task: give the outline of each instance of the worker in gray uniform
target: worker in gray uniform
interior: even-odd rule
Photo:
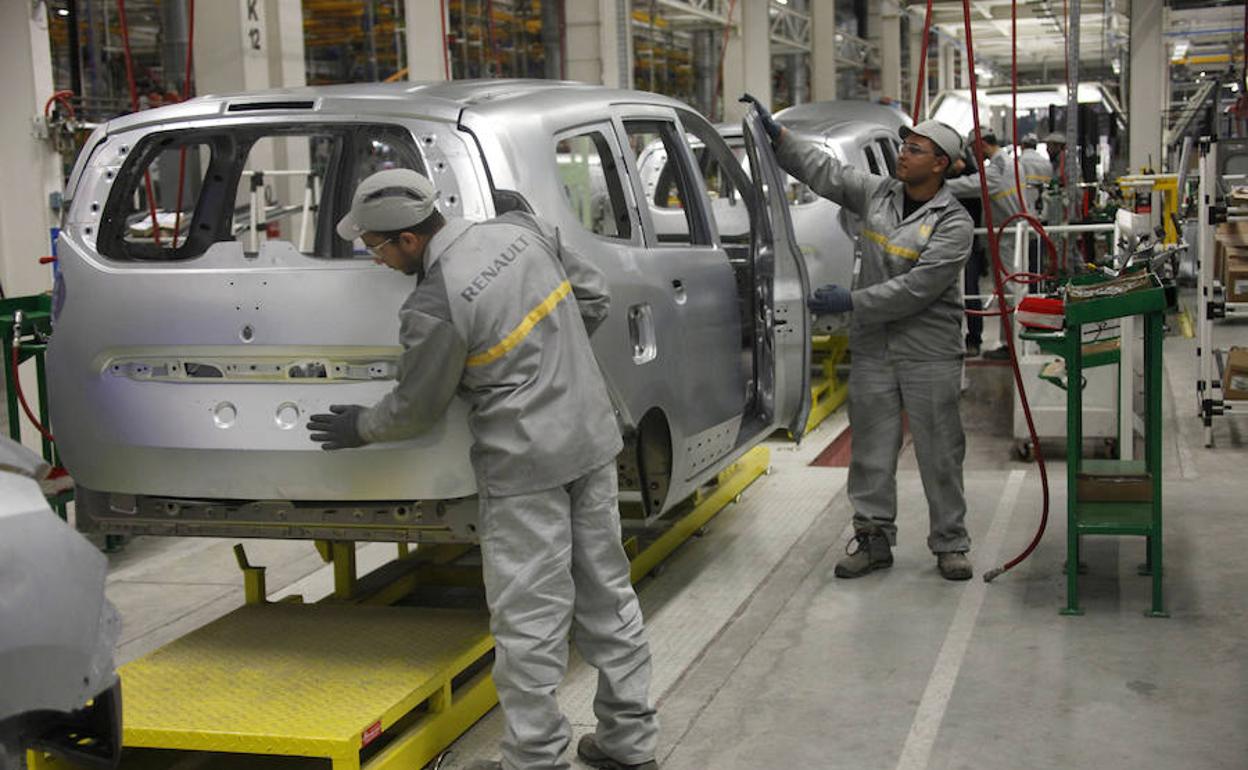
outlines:
[[[439,422],[456,392],[468,403],[473,444],[471,456],[478,486],[484,581],[495,645],[493,676],[506,724],[500,761],[483,765],[511,770],[570,768],[563,756],[572,732],[554,697],[567,665],[569,631],[584,659],[599,670],[595,733],[581,739],[577,754],[595,768],[654,770],[658,727],[656,712],[649,701],[651,658],[622,540],[615,459],[623,447],[612,405],[588,338],[607,315],[609,298],[602,273],[562,241],[557,230],[529,214],[514,212],[480,223],[442,216],[434,206],[436,191],[428,179],[415,171],[392,168],[362,180],[337,231],[344,239],[361,239],[377,261],[419,280],[400,310],[402,351],[395,388],[373,406],[336,405],[310,419],[311,439],[329,451],[409,438]]]
[[[830,285],[817,289],[809,304],[815,313],[852,312],[850,334],[849,418],[854,434],[847,493],[854,508],[852,551],[834,568],[837,577],[854,578],[891,565],[897,530],[896,468],[902,443],[902,410],[906,410],[930,517],[929,549],[935,554],[942,577],[959,580],[971,578],[962,467],[966,444],[959,413],[963,353],[962,322],[964,310],[960,276],[972,244],[973,229],[969,214],[943,186],[952,159],[963,153],[962,136],[945,124],[933,120],[900,129],[902,140],[895,179],[869,174],[843,164],[823,149],[822,145],[784,130],[758,102],[748,95],[742,100],[753,102],[787,172],[820,195],[841,205],[862,220],[861,266],[853,288]]]
[[[982,132],[977,140],[974,131],[966,137],[968,144],[982,154],[985,160],[984,172],[988,190],[994,231],[998,229],[1012,216],[1021,210],[1019,192],[1023,186],[1017,182],[1013,158],[1008,158],[995,134],[990,132]],[[977,164],[968,165],[962,157],[954,161],[952,171],[956,176],[946,181],[946,188],[954,197],[980,199],[981,190]],[[1015,272],[1015,223],[1008,227],[998,240],[998,254],[1010,273]],[[993,264],[992,257],[987,248],[988,242],[987,236],[982,236],[986,263],[977,271],[967,270],[965,285],[966,294],[979,294],[979,278],[989,270]],[[1008,360],[1009,350],[1005,343],[1004,324],[1008,322],[1002,316],[1000,346],[984,353],[984,359]],[[971,309],[981,309],[982,303],[967,303]],[[968,318],[968,327],[973,325]]]
[[[1037,135],[1033,133],[1027,133],[1021,143],[1022,152],[1020,156],[1020,162],[1024,176],[1025,190],[1024,200],[1028,211],[1034,215],[1038,214],[1041,195],[1052,179],[1052,165],[1048,158],[1041,154],[1037,149],[1039,141]]]

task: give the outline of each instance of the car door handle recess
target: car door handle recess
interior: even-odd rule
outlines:
[[[633,305],[629,308],[627,316],[629,336],[634,364],[640,365],[647,363],[657,358],[657,342],[652,307],[648,304]]]

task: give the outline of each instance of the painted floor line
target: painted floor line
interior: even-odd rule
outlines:
[[[928,766],[933,747],[960,671],[978,615],[984,602],[988,585],[977,575],[965,587],[919,705],[897,764],[897,770],[925,770]],[[1026,471],[1014,470],[1010,474],[987,535],[982,558],[976,558],[981,568],[997,565],[1002,544],[1012,518]]]

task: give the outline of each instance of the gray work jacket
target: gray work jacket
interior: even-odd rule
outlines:
[[[862,220],[861,264],[852,295],[853,307],[850,338],[850,350],[861,356],[886,356],[899,360],[940,360],[961,357],[965,351],[962,330],[964,308],[961,275],[971,247],[974,226],[968,213],[945,188],[908,216],[903,215],[904,186],[899,180],[865,173],[841,163],[813,142],[786,132],[777,153],[781,165],[789,174],[807,184],[815,192],[843,206]]]
[[[562,242],[556,229],[528,214],[513,212],[479,224],[454,218],[430,241],[425,254],[426,275],[400,309],[402,352],[397,386],[378,403],[361,414],[360,435],[370,442],[408,438],[435,425],[457,391],[469,405],[469,426],[474,437],[472,458],[480,493],[491,497],[523,494],[564,485],[616,458],[623,445],[606,387],[588,338],[608,313],[609,295],[602,272]]]
[[[1005,152],[999,150],[985,165],[985,176],[990,197],[993,226],[996,230],[1021,209],[1013,159],[1007,158]],[[945,187],[954,197],[979,199],[982,195],[978,173],[947,180]],[[1002,236],[1000,243],[1001,256],[1007,265],[1012,264],[1013,255],[1014,231],[1019,220],[1015,220]],[[1027,186],[1021,185],[1025,195]]]

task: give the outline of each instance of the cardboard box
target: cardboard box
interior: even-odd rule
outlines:
[[[1230,400],[1248,400],[1248,348],[1238,347],[1232,347],[1228,353],[1225,364],[1223,383],[1223,398]]]
[[[1234,245],[1239,245],[1244,243],[1248,243],[1248,222],[1242,221],[1236,221],[1234,222],[1227,222],[1219,224],[1216,229],[1215,238],[1220,241],[1230,242]]]
[[[1225,292],[1225,297],[1228,302],[1248,302],[1248,257],[1239,257],[1228,255],[1223,268],[1222,279]]]

